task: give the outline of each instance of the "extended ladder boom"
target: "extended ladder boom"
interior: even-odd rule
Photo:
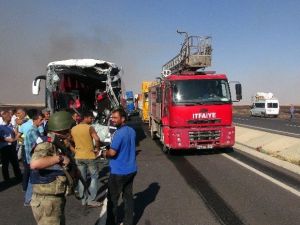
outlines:
[[[163,64],[162,71],[169,70],[173,73],[179,72],[187,70],[188,71],[194,71],[201,68],[202,69],[211,65],[212,45],[211,47],[212,38],[208,36],[187,36],[183,44],[179,54],[172,59],[164,65]]]

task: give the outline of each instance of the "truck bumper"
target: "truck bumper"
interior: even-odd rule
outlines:
[[[204,149],[223,148],[232,147],[235,142],[235,126],[225,126],[223,127],[197,128],[169,128],[168,132],[168,139],[164,139],[169,143],[165,143],[168,148],[175,149]]]

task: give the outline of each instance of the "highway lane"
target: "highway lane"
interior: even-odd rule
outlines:
[[[294,137],[300,137],[300,123],[297,121],[293,123],[287,120],[285,120],[277,118],[271,118],[255,117],[236,115],[233,118],[233,120],[236,125],[265,131]]]
[[[217,214],[221,220],[221,224],[295,224],[299,224],[300,220],[299,214],[300,206],[299,196],[283,188],[272,181],[268,180],[254,172],[229,159],[222,154],[204,155],[193,156],[186,157],[192,166],[197,169],[206,182],[222,200],[235,216],[234,222],[226,221],[227,217],[222,217],[222,213]],[[259,170],[264,174],[268,173],[260,168],[265,167],[271,177],[274,177],[275,180],[283,180],[289,177],[289,181],[284,182],[287,186],[294,187],[299,194],[300,188],[299,177],[294,175],[289,176],[282,168],[273,169],[263,162],[258,163],[255,158],[253,164],[249,163],[252,159],[246,158],[251,167]],[[235,158],[235,153],[226,153],[225,156],[228,155]],[[254,164],[264,165],[255,168]],[[201,198],[207,198],[204,191],[203,197]]]
[[[221,224],[300,224],[300,218],[299,214],[300,206],[300,176],[283,169],[279,167],[239,151],[236,149],[233,151],[215,151],[213,152],[207,151],[183,153],[167,156],[185,180],[188,186],[198,194],[199,200],[203,202],[210,211],[213,217]],[[206,224],[200,218],[196,224]],[[187,221],[183,224],[194,224]]]
[[[300,224],[300,198],[296,195],[300,190],[300,177],[279,167],[272,165],[254,157],[238,151],[205,151],[183,152],[169,156],[162,153],[160,144],[156,141],[151,140],[146,125],[141,125],[140,121],[133,120],[129,123],[136,129],[138,138],[137,155],[139,171],[134,182],[135,216],[135,224],[158,225],[213,225],[217,224],[234,225],[246,224],[287,225]],[[30,208],[23,206],[22,192],[20,184],[6,187],[0,182],[0,200],[2,205],[1,210],[0,224],[30,225],[34,223]],[[80,225],[98,224],[100,209],[94,209],[82,207],[79,201],[69,196],[66,209],[67,224]],[[256,169],[251,171],[249,167]],[[262,174],[255,172],[259,170]],[[278,184],[283,183],[284,187]],[[236,162],[242,163],[248,167]]]
[[[165,156],[175,167],[177,171],[186,182],[186,185],[198,195],[199,202],[204,204],[211,213],[208,218],[214,218],[220,224],[300,224],[300,218],[299,212],[300,208],[300,176],[272,164],[239,151],[240,150],[236,149],[233,151],[202,151],[176,154],[169,156]],[[187,221],[181,222],[183,217],[179,217],[173,224],[208,224],[205,221],[206,217],[199,216],[196,222],[190,221],[188,217],[184,217]],[[188,190],[181,187],[183,197]],[[188,207],[186,211],[193,211],[196,207]],[[157,149],[153,146],[151,151],[158,154]],[[169,176],[172,176],[171,183],[173,183],[175,171]],[[164,165],[160,165],[160,171],[163,171]],[[160,150],[160,144],[156,141],[155,143]],[[165,177],[164,181],[169,180],[169,177]],[[173,223],[157,223],[160,224],[171,224]],[[185,197],[179,199],[187,199]],[[176,185],[177,188],[181,185]]]

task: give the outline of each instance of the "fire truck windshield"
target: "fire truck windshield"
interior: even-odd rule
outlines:
[[[173,103],[178,104],[225,104],[231,102],[229,87],[227,80],[210,80],[204,79],[206,80],[181,80],[173,81],[171,85],[172,87],[172,95]]]

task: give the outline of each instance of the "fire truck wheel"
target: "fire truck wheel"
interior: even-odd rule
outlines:
[[[162,150],[165,154],[171,154],[171,149],[169,148],[165,145],[163,145]]]
[[[154,131],[153,130],[153,126],[150,125],[150,135],[152,139],[152,140],[156,139],[156,136]]]

